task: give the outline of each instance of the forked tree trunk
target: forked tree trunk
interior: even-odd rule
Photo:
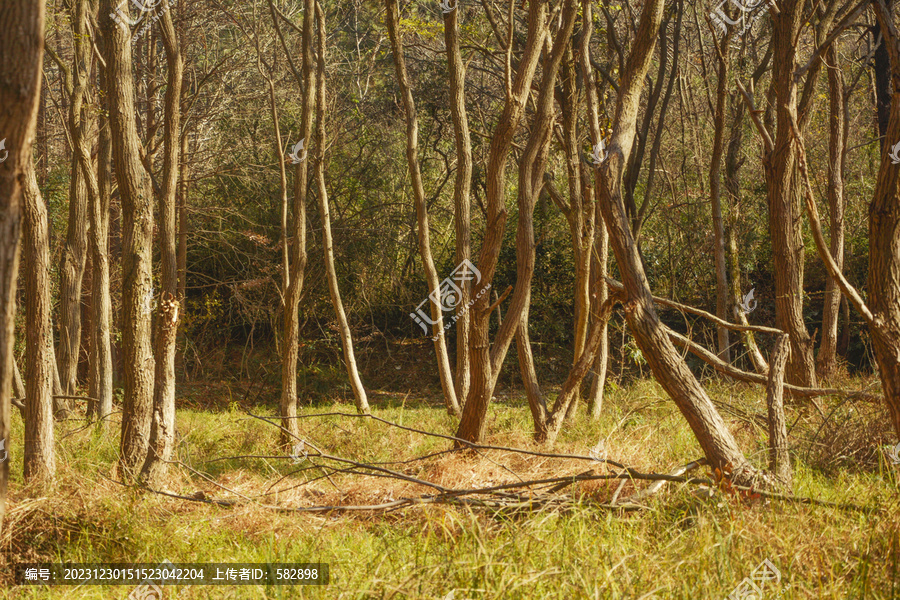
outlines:
[[[317,26],[317,62],[316,125],[315,144],[316,176],[320,215],[323,231],[323,245],[330,296],[338,322],[344,357],[354,395],[357,412],[367,415],[370,411],[366,393],[359,375],[354,353],[352,336],[340,295],[334,260],[333,243],[328,199],[325,178],[325,100],[326,96],[325,83],[325,16],[321,4],[317,0],[316,5]]]
[[[110,18],[102,18],[101,22],[107,47],[107,76],[111,132],[115,171],[122,203],[122,326],[124,397],[121,431],[120,460],[124,470],[130,471],[142,463],[147,454],[153,405],[154,363],[151,341],[151,318],[153,300],[152,267],[153,200],[148,175],[140,159],[140,142],[137,130],[132,64],[131,32]],[[100,15],[112,14],[114,8],[112,0],[102,0]]]
[[[540,56],[547,27],[545,0],[535,0],[529,3],[528,31],[525,49],[513,82],[508,90],[503,110],[491,140],[486,177],[486,228],[478,263],[482,279],[474,293],[477,298],[472,308],[470,333],[471,361],[471,386],[456,436],[468,441],[479,442],[483,440],[485,431],[485,420],[495,381],[489,332],[490,296],[483,291],[493,282],[503,236],[507,214],[505,204],[506,166],[512,141],[524,112],[524,105]],[[518,315],[514,315],[513,332],[518,328]]]
[[[142,479],[151,486],[158,485],[164,477],[175,446],[175,363],[176,339],[181,299],[178,295],[176,212],[176,199],[178,187],[181,143],[181,94],[184,68],[180,45],[169,6],[162,6],[160,23],[168,70],[165,100],[164,133],[164,162],[163,185],[159,199],[160,288],[155,363],[154,403],[148,451],[141,473]]]
[[[431,252],[429,223],[423,182],[418,157],[418,123],[415,105],[406,68],[403,47],[399,32],[399,8],[397,0],[385,0],[387,12],[386,17],[397,79],[405,112],[407,135],[406,153],[416,212],[419,249],[428,284],[429,297],[438,299],[439,303],[429,302],[431,312],[432,330],[440,380],[446,407],[449,413],[454,416],[459,416],[461,412],[455,389],[444,333],[443,311],[445,298]],[[446,290],[456,296],[463,296],[452,290]],[[459,304],[463,298],[454,298]]]
[[[740,484],[755,481],[758,474],[746,460],[708,396],[672,344],[656,313],[650,289],[630,226],[623,199],[622,186],[623,172],[632,148],[641,88],[653,54],[653,50],[662,18],[664,0],[650,0],[644,7],[619,90],[608,157],[601,167],[600,203],[626,291],[625,316],[634,337],[656,378],[674,401],[686,419],[712,467],[731,474],[732,479]]]
[[[46,205],[39,190],[32,165],[28,163],[25,167],[24,239],[24,264],[26,307],[26,367],[24,478],[26,482],[48,482],[55,474],[53,397],[52,393],[53,341],[50,315],[51,311],[50,284],[50,254]]]
[[[450,108],[454,130],[457,165],[454,189],[454,222],[456,238],[456,264],[462,264],[464,260],[470,259],[471,250],[470,201],[470,190],[472,174],[472,149],[465,102],[465,67],[460,51],[458,9],[444,13],[444,36],[447,55],[449,76]],[[459,286],[461,290],[460,302],[457,307],[456,336],[456,372],[455,389],[458,402],[463,404],[468,395],[471,383],[469,334],[471,321],[468,304],[472,295],[471,282],[465,281]]]
[[[829,150],[827,195],[829,207],[830,237],[830,252],[840,270],[843,266],[844,250],[844,213],[843,176],[846,153],[846,128],[848,123],[844,93],[844,83],[837,54],[832,43],[826,53],[826,61],[829,65],[828,72],[830,113],[829,118]],[[837,335],[841,292],[833,277],[828,277],[825,291],[821,342],[817,358],[817,374],[821,377],[827,377],[833,373],[836,367]]]
[[[9,449],[10,415],[10,400],[13,378],[13,359],[16,281],[18,273],[19,242],[22,226],[23,185],[25,168],[32,160],[32,150],[40,92],[44,36],[45,2],[32,0],[4,0],[0,5],[0,56],[4,57],[0,64],[0,131],[6,140],[5,149],[0,156],[4,160],[0,165],[0,438]],[[5,514],[10,460],[0,461],[0,532]]]

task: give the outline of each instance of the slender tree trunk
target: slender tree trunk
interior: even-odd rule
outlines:
[[[178,201],[178,246],[177,257],[178,279],[178,297],[184,305],[186,294],[187,239],[188,236],[187,197],[189,192],[188,175],[188,161],[187,157],[188,147],[188,135],[183,133],[181,139],[181,149],[180,154],[182,163],[180,169],[181,173],[180,190]],[[281,161],[280,148],[276,156]]]
[[[26,366],[24,477],[26,482],[46,482],[53,478],[56,469],[54,449],[52,377],[53,339],[50,316],[51,308],[50,287],[50,255],[46,206],[39,190],[32,165],[25,165],[24,240],[24,261],[26,308]]]
[[[829,207],[830,235],[830,251],[839,269],[843,269],[844,247],[844,210],[843,179],[846,151],[846,109],[844,95],[844,83],[837,54],[833,43],[826,52],[826,61],[829,65],[828,72],[830,112],[829,119],[829,150],[827,195]],[[819,377],[828,377],[835,371],[836,363],[837,335],[841,292],[834,278],[828,276],[825,292],[821,342],[817,358],[817,373]]]
[[[472,174],[472,149],[465,100],[465,66],[460,52],[458,10],[444,13],[444,35],[448,62],[451,116],[453,121],[457,162],[456,176],[454,188],[454,222],[456,237],[456,265],[471,258],[471,225],[470,189]],[[458,402],[463,404],[468,395],[471,383],[470,364],[471,353],[469,335],[471,321],[468,304],[472,295],[471,282],[465,281],[459,286],[461,291],[456,317],[456,374],[455,389]]]
[[[269,88],[270,109],[275,130],[276,152],[279,161],[282,231],[282,275],[283,307],[282,384],[280,406],[282,428],[279,443],[282,448],[291,448],[300,432],[297,417],[298,394],[297,383],[297,369],[299,346],[299,302],[302,294],[308,257],[307,250],[307,219],[306,210],[309,187],[307,149],[309,145],[315,108],[316,76],[314,65],[315,7],[313,0],[305,0],[300,44],[302,51],[301,74],[294,73],[301,90],[301,108],[300,145],[295,155],[301,162],[294,162],[293,205],[289,207],[285,161],[282,157],[283,145],[278,114],[275,85],[271,72],[265,74]],[[280,40],[285,44],[274,2],[269,1],[270,14]],[[260,54],[260,68],[263,61]]]
[[[386,19],[394,61],[396,75],[405,112],[407,131],[407,141],[406,152],[416,211],[419,249],[428,283],[432,326],[432,330],[440,380],[447,410],[451,415],[459,416],[461,412],[454,387],[453,375],[450,365],[446,344],[443,321],[444,299],[452,297],[456,304],[449,307],[458,306],[462,300],[462,293],[452,289],[444,290],[435,267],[431,251],[429,223],[424,189],[418,157],[418,123],[415,105],[407,72],[402,43],[398,32],[399,10],[397,0],[385,0],[387,12]],[[468,283],[467,276],[464,283]]]
[[[91,400],[89,415],[97,418],[101,428],[107,428],[107,419],[113,410],[113,367],[111,341],[111,316],[109,238],[109,214],[112,183],[112,151],[108,113],[108,104],[104,99],[102,105],[105,110],[101,111],[99,132],[98,171],[98,194],[90,199],[92,268],[92,288],[91,349],[89,387],[89,396],[97,399],[96,406]],[[105,68],[100,65],[100,89],[107,89]]]
[[[120,460],[124,470],[129,471],[141,464],[147,454],[153,405],[154,363],[151,341],[150,319],[154,294],[151,277],[152,237],[154,223],[153,204],[148,175],[140,159],[140,143],[137,130],[132,64],[131,32],[120,26],[112,19],[102,18],[101,22],[107,48],[107,71],[111,134],[115,170],[122,206],[122,328],[124,386],[124,400],[121,431]],[[114,11],[112,0],[102,0],[100,14],[105,15]]]
[[[714,237],[714,248],[716,283],[716,316],[723,320],[728,320],[728,285],[725,248],[726,242],[720,188],[720,173],[725,144],[725,113],[729,74],[731,29],[723,37],[720,44],[716,39],[718,62],[718,68],[714,122],[714,135],[709,173],[711,206]],[[721,360],[731,363],[730,352],[729,329],[717,325],[718,356]]]
[[[777,340],[772,356],[767,388],[768,433],[769,439],[769,469],[778,481],[790,489],[792,480],[792,472],[789,458],[786,425],[783,404],[783,397],[784,371],[790,349],[789,340],[786,335],[782,335]]]
[[[31,0],[4,0],[0,7],[0,56],[4,57],[0,64],[0,129],[5,140],[5,150],[0,152],[0,217],[0,438],[8,446],[10,427],[10,400],[14,375],[13,360],[15,301],[19,254],[19,239],[21,234],[25,170],[32,161],[32,151],[40,93],[44,35],[45,2]],[[0,532],[5,514],[10,460],[0,461]]]
[[[168,68],[165,101],[164,136],[165,141],[163,187],[159,197],[159,239],[161,268],[160,277],[160,291],[155,361],[154,403],[148,451],[141,475],[145,482],[151,485],[158,485],[165,475],[175,444],[175,361],[177,328],[181,299],[178,295],[176,212],[181,143],[181,94],[184,68],[182,55],[168,0],[164,0],[166,5],[160,8],[162,15],[160,21]]]
[[[333,243],[328,199],[325,178],[325,37],[325,16],[321,4],[316,1],[316,12],[318,23],[317,48],[317,76],[316,113],[315,166],[320,215],[323,229],[323,246],[330,294],[333,306],[338,322],[345,361],[354,395],[357,412],[367,415],[370,411],[366,393],[359,375],[354,353],[352,336],[340,295],[337,275],[334,262]]]
[[[599,172],[595,168],[593,186],[590,186],[595,238],[591,254],[591,288],[594,292],[592,299],[593,314],[600,314],[603,320],[600,324],[600,340],[593,366],[594,377],[591,386],[589,405],[589,414],[592,419],[599,419],[602,409],[609,351],[608,330],[608,312],[605,316],[599,309],[607,302],[608,294],[606,283],[609,243],[608,233],[597,196],[601,184]],[[593,68],[590,62],[590,42],[592,34],[592,10],[590,0],[582,0],[583,29],[580,58],[586,97],[590,136],[593,148],[604,138],[599,121],[599,102]]]

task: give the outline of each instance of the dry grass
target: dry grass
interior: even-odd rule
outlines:
[[[238,501],[237,507],[222,507],[139,492],[114,482],[115,437],[60,423],[60,471],[55,487],[43,491],[23,489],[15,449],[21,447],[22,425],[16,416],[12,440],[14,478],[0,550],[6,562],[329,562],[333,580],[328,587],[167,587],[166,598],[442,598],[456,588],[455,598],[723,598],[767,556],[782,571],[783,598],[855,598],[892,599],[900,596],[896,476],[879,447],[892,441],[882,406],[826,400],[827,421],[806,405],[789,406],[796,494],[878,508],[883,512],[869,514],[778,502],[746,503],[720,493],[707,501],[693,496],[688,486],[671,485],[643,512],[626,514],[599,510],[590,501],[608,502],[618,483],[585,481],[565,491],[581,501],[568,509],[494,513],[436,504],[389,513],[283,513],[260,506],[366,505],[432,493],[427,486],[385,477],[333,474],[329,480],[309,464],[296,465],[273,449],[277,430],[237,409],[238,397],[229,411],[179,410],[179,460],[200,473],[174,466],[165,487],[173,493]],[[303,436],[329,453],[366,463],[393,462],[391,469],[453,489],[576,474],[592,466],[584,461],[524,455],[497,450],[442,454],[421,461],[396,463],[448,449],[448,442],[347,416],[302,419]],[[577,420],[568,425],[553,451],[585,455],[602,438],[609,457],[644,471],[666,472],[701,455],[685,421],[654,382],[640,382],[610,393],[600,421]],[[765,461],[765,433],[757,421],[765,412],[760,391],[713,383],[709,387],[744,451],[760,465]],[[437,403],[381,394],[376,415],[412,427],[449,435],[454,424]],[[529,416],[522,399],[511,396],[491,406],[488,444],[547,451],[530,440]],[[7,569],[0,596],[14,598],[126,598],[128,587],[12,588]],[[347,406],[303,410],[307,415]],[[630,482],[622,494],[635,490]]]

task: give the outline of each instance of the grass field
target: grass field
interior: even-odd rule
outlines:
[[[14,414],[11,444],[12,488],[0,546],[7,567],[22,562],[329,562],[332,582],[323,587],[166,586],[164,598],[199,598],[548,599],[724,599],[767,557],[780,572],[781,581],[768,583],[763,599],[900,599],[900,539],[896,472],[882,451],[892,440],[883,406],[824,398],[825,419],[809,404],[788,406],[795,495],[860,506],[867,510],[845,510],[763,498],[747,501],[719,491],[708,498],[698,497],[695,484],[671,484],[647,502],[647,510],[626,512],[604,509],[619,484],[608,481],[580,482],[559,492],[572,500],[565,508],[499,511],[442,504],[423,505],[394,512],[295,513],[275,509],[321,505],[368,505],[432,493],[422,485],[390,478],[336,473],[327,478],[309,460],[297,465],[274,448],[278,429],[245,413],[273,415],[272,407],[248,405],[238,397],[213,409],[181,408],[178,413],[179,455],[165,489],[174,494],[237,502],[228,508],[150,493],[116,483],[117,421],[104,433],[77,420],[58,424],[59,476],[52,490],[24,490],[21,478],[22,421]],[[366,463],[383,463],[410,476],[458,489],[607,469],[589,461],[532,456],[498,450],[448,453],[449,442],[372,421],[345,416],[309,416],[332,411],[352,412],[352,406],[322,404],[302,409],[301,429],[306,439],[331,454]],[[585,455],[602,438],[609,458],[646,472],[665,473],[702,455],[684,420],[654,382],[639,382],[628,388],[609,390],[602,418],[593,423],[582,416],[566,426],[552,452]],[[760,466],[766,461],[765,406],[759,389],[710,384],[710,389],[744,451]],[[372,393],[374,414],[396,423],[437,433],[453,434],[453,422],[435,399]],[[545,451],[530,439],[530,417],[522,397],[501,397],[491,406],[488,444]],[[8,567],[0,585],[7,598],[119,599],[129,596],[131,586],[14,587]],[[620,492],[622,498],[647,484],[628,482]],[[179,406],[193,406],[189,392]],[[399,464],[434,452],[438,455]]]

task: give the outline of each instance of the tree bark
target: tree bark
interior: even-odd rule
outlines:
[[[448,64],[451,118],[453,122],[457,165],[454,187],[454,223],[456,238],[455,264],[461,264],[471,256],[471,219],[470,190],[473,164],[471,142],[465,100],[465,66],[460,52],[458,10],[444,13],[444,35]],[[471,353],[469,335],[471,319],[468,304],[472,295],[471,282],[465,280],[460,287],[461,293],[456,315],[456,372],[455,389],[458,402],[464,403],[468,395],[471,383],[470,360]]]
[[[769,469],[779,482],[790,489],[792,480],[792,471],[789,458],[786,424],[783,405],[784,373],[790,349],[788,336],[782,334],[776,342],[772,357],[768,379],[766,400],[768,416],[767,420],[769,441]]]
[[[50,284],[50,254],[46,205],[39,190],[32,164],[25,164],[24,240],[24,264],[26,307],[26,369],[24,473],[25,482],[49,482],[55,475],[53,395],[52,384],[53,338],[50,315],[51,311]]]
[[[709,173],[711,207],[714,238],[714,251],[716,282],[716,315],[723,320],[728,320],[728,297],[729,293],[727,275],[725,244],[726,240],[720,190],[720,173],[725,144],[725,113],[730,62],[731,28],[724,35],[720,41],[715,39],[718,66],[714,121],[714,135]],[[729,332],[725,327],[717,326],[717,345],[719,358],[726,362],[731,362]]]
[[[325,15],[320,3],[316,0],[316,14],[318,23],[317,44],[317,65],[316,122],[315,146],[316,176],[320,215],[323,229],[323,245],[330,296],[338,322],[344,357],[354,395],[357,412],[367,415],[370,411],[366,393],[359,375],[354,353],[352,336],[340,295],[337,276],[334,262],[333,241],[328,199],[325,178],[325,49]]]
[[[4,151],[0,151],[0,227],[0,439],[8,446],[10,427],[10,399],[14,375],[13,360],[16,281],[18,272],[19,242],[22,226],[22,210],[26,168],[31,161],[40,91],[44,33],[45,2],[31,0],[5,0],[0,6],[0,55],[5,58],[0,64],[0,130],[6,142]],[[10,460],[0,461],[0,531],[5,514]]]
[[[830,113],[829,118],[829,150],[827,195],[829,207],[830,235],[830,252],[840,270],[843,266],[844,248],[844,215],[843,174],[845,165],[847,116],[844,94],[844,82],[837,53],[833,43],[826,52],[826,61],[829,65],[828,72]],[[836,367],[837,332],[841,294],[839,287],[833,277],[828,277],[825,291],[821,340],[816,366],[818,377],[828,377],[833,373]]]
[[[409,172],[412,186],[416,213],[419,249],[428,284],[433,338],[439,373],[445,403],[448,413],[454,416],[460,416],[461,412],[457,398],[444,335],[443,314],[445,298],[431,252],[430,233],[425,194],[418,157],[418,122],[415,105],[407,72],[402,41],[399,35],[399,8],[397,0],[385,0],[387,12],[386,17],[397,79],[405,112],[407,137],[406,152]],[[462,294],[450,289],[458,305],[463,301]]]
[[[777,127],[773,146],[764,151],[763,160],[766,179],[770,234],[772,239],[775,281],[776,326],[787,333],[791,340],[791,351],[786,377],[790,383],[814,388],[816,384],[813,344],[803,320],[803,245],[801,209],[797,170],[797,152],[792,140],[790,114],[797,110],[797,86],[795,80],[797,38],[803,19],[804,2],[800,0],[786,0],[778,5],[779,13],[773,16],[773,63],[771,88],[776,102]]]
[[[168,70],[165,98],[163,187],[159,195],[160,292],[155,361],[154,401],[148,452],[140,476],[148,485],[157,486],[164,477],[175,446],[175,356],[179,311],[182,300],[178,295],[176,212],[181,143],[181,95],[184,65],[180,45],[168,2],[160,8],[161,16],[160,23]]]
[[[114,165],[122,206],[122,330],[124,385],[124,400],[121,430],[120,463],[129,472],[143,462],[147,454],[153,405],[154,361],[152,349],[150,320],[153,296],[151,259],[152,255],[153,207],[148,175],[140,159],[141,144],[137,130],[132,64],[131,31],[119,26],[112,18],[102,18],[101,22],[107,46],[108,94],[110,105],[110,120]],[[102,0],[100,15],[113,13],[112,0]]]
[[[89,403],[89,417],[96,417],[101,428],[107,428],[107,420],[113,409],[113,368],[111,338],[111,311],[109,243],[109,215],[112,184],[112,151],[108,113],[108,103],[104,95],[101,101],[102,108],[99,127],[98,172],[98,187],[96,196],[89,196],[91,227],[90,236],[92,257],[91,344],[89,379],[89,396],[97,400]],[[106,67],[99,65],[100,89],[107,89]],[[105,45],[102,37],[99,45]]]

